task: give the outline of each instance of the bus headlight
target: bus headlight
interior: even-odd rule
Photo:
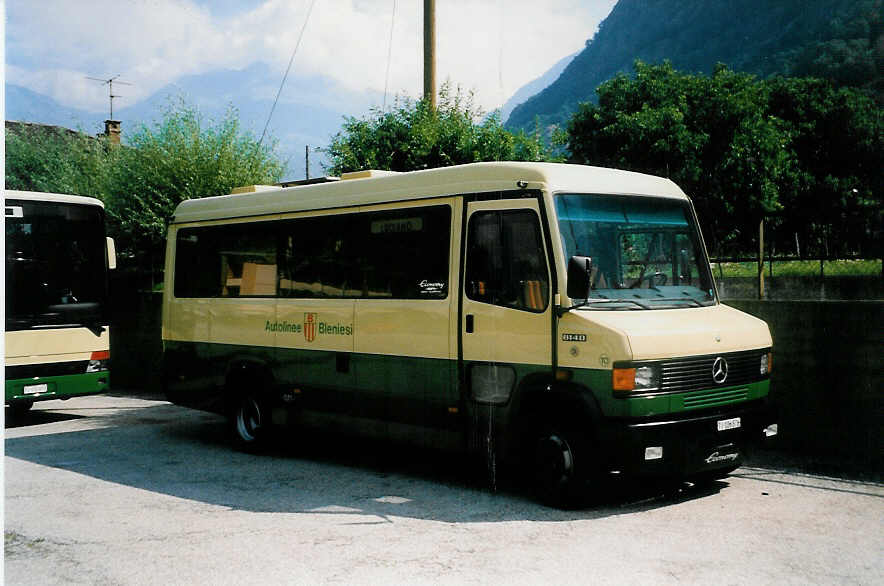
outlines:
[[[764,376],[770,373],[772,369],[772,353],[766,353],[761,356],[760,361],[760,375]]]
[[[631,365],[628,367],[619,367],[615,365],[612,372],[612,385],[614,391],[638,391],[653,390],[659,388],[660,384],[660,367],[657,365]]]
[[[635,369],[635,389],[640,390],[655,389],[659,387],[660,373],[659,367],[653,366],[642,366]]]

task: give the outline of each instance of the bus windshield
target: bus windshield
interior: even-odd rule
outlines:
[[[591,286],[586,307],[602,309],[651,309],[711,305],[715,302],[713,282],[688,201],[632,196],[607,196],[583,194],[560,194],[555,198],[559,227],[566,259],[576,255],[590,257],[592,261]]]
[[[5,203],[6,271],[6,331],[46,327],[83,326],[98,329],[105,320],[105,308],[107,299],[106,248],[104,233],[104,211],[98,206],[67,203],[7,199]]]

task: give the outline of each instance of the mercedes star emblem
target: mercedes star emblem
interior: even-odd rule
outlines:
[[[724,383],[728,375],[728,365],[726,359],[722,357],[717,357],[713,363],[712,372],[712,379],[718,384]]]

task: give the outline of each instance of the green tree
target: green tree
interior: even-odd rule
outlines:
[[[483,113],[473,104],[472,95],[464,95],[459,88],[453,94],[448,83],[441,88],[438,107],[434,110],[424,101],[399,100],[390,111],[375,109],[367,116],[360,119],[353,117],[347,118],[341,131],[334,135],[326,151],[332,161],[327,172],[336,176],[344,172],[368,169],[407,171],[483,161],[508,160],[539,161],[554,158],[537,133],[528,134],[522,131],[514,134],[502,127],[498,112],[483,118]]]
[[[653,65],[635,62],[635,76],[620,75],[598,87],[599,105],[583,104],[571,120],[565,137],[574,161],[623,168],[670,177],[692,196],[715,252],[745,254],[754,250],[758,220],[768,218],[767,242],[780,251],[800,252],[804,255],[876,254],[875,241],[880,238],[882,177],[884,162],[882,111],[873,98],[859,89],[835,86],[833,81],[809,78],[774,78],[763,80],[718,65],[710,76],[679,73],[668,63]]]
[[[118,242],[118,248],[143,270],[159,271],[163,256],[166,228],[176,206],[183,200],[229,193],[235,186],[279,182],[285,166],[276,153],[276,142],[260,143],[249,133],[241,129],[236,109],[229,108],[220,121],[206,120],[193,105],[180,101],[169,105],[161,120],[152,125],[141,125],[127,139],[127,146],[121,149],[110,179],[111,187],[108,211]]]
[[[784,249],[793,250],[797,242],[802,252],[829,255],[856,253],[868,255],[875,254],[875,221],[880,232],[884,158],[884,120],[881,109],[873,99],[860,90],[834,86],[832,82],[819,79],[778,77],[765,81],[768,92],[768,114],[784,122],[792,137],[790,147],[798,167],[795,184],[783,194],[783,241],[779,243]]]
[[[111,235],[116,239],[118,252],[127,260],[122,264],[143,272],[157,273],[161,270],[167,225],[175,208],[182,200],[229,193],[236,186],[278,182],[285,168],[276,151],[277,141],[261,143],[241,128],[236,110],[230,108],[219,121],[206,120],[194,106],[179,100],[169,105],[158,122],[152,125],[141,125],[128,135],[123,146],[110,145],[107,140],[55,127],[27,124],[6,133],[6,187],[15,189],[84,195],[100,198],[105,202]]]
[[[636,61],[634,77],[622,73],[598,87],[599,105],[583,103],[568,124],[567,141],[574,162],[614,167],[670,177],[692,196],[709,238],[716,249],[754,233],[761,218],[780,209],[780,191],[793,181],[794,169],[788,149],[790,134],[783,122],[766,115],[767,92],[764,86],[751,75],[736,73],[719,64],[710,77],[677,72],[670,63],[651,65]]]

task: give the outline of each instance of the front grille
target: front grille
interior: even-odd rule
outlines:
[[[30,379],[41,377],[61,376],[85,373],[89,360],[83,361],[76,361],[53,363],[48,363],[14,366],[5,366],[5,380]]]
[[[765,377],[760,374],[760,359],[768,350],[756,350],[743,352],[666,360],[661,363],[661,385],[658,392],[672,393],[679,392],[689,392],[709,389],[713,391],[718,388],[733,387],[747,384],[761,380]],[[720,357],[727,361],[728,371],[727,379],[718,384],[713,378],[713,367],[715,360]],[[747,389],[742,389],[744,395]]]
[[[748,387],[738,387],[725,390],[719,390],[715,389],[702,391],[696,391],[684,396],[683,401],[683,408],[689,409],[715,406],[734,402],[747,399],[748,395]]]

